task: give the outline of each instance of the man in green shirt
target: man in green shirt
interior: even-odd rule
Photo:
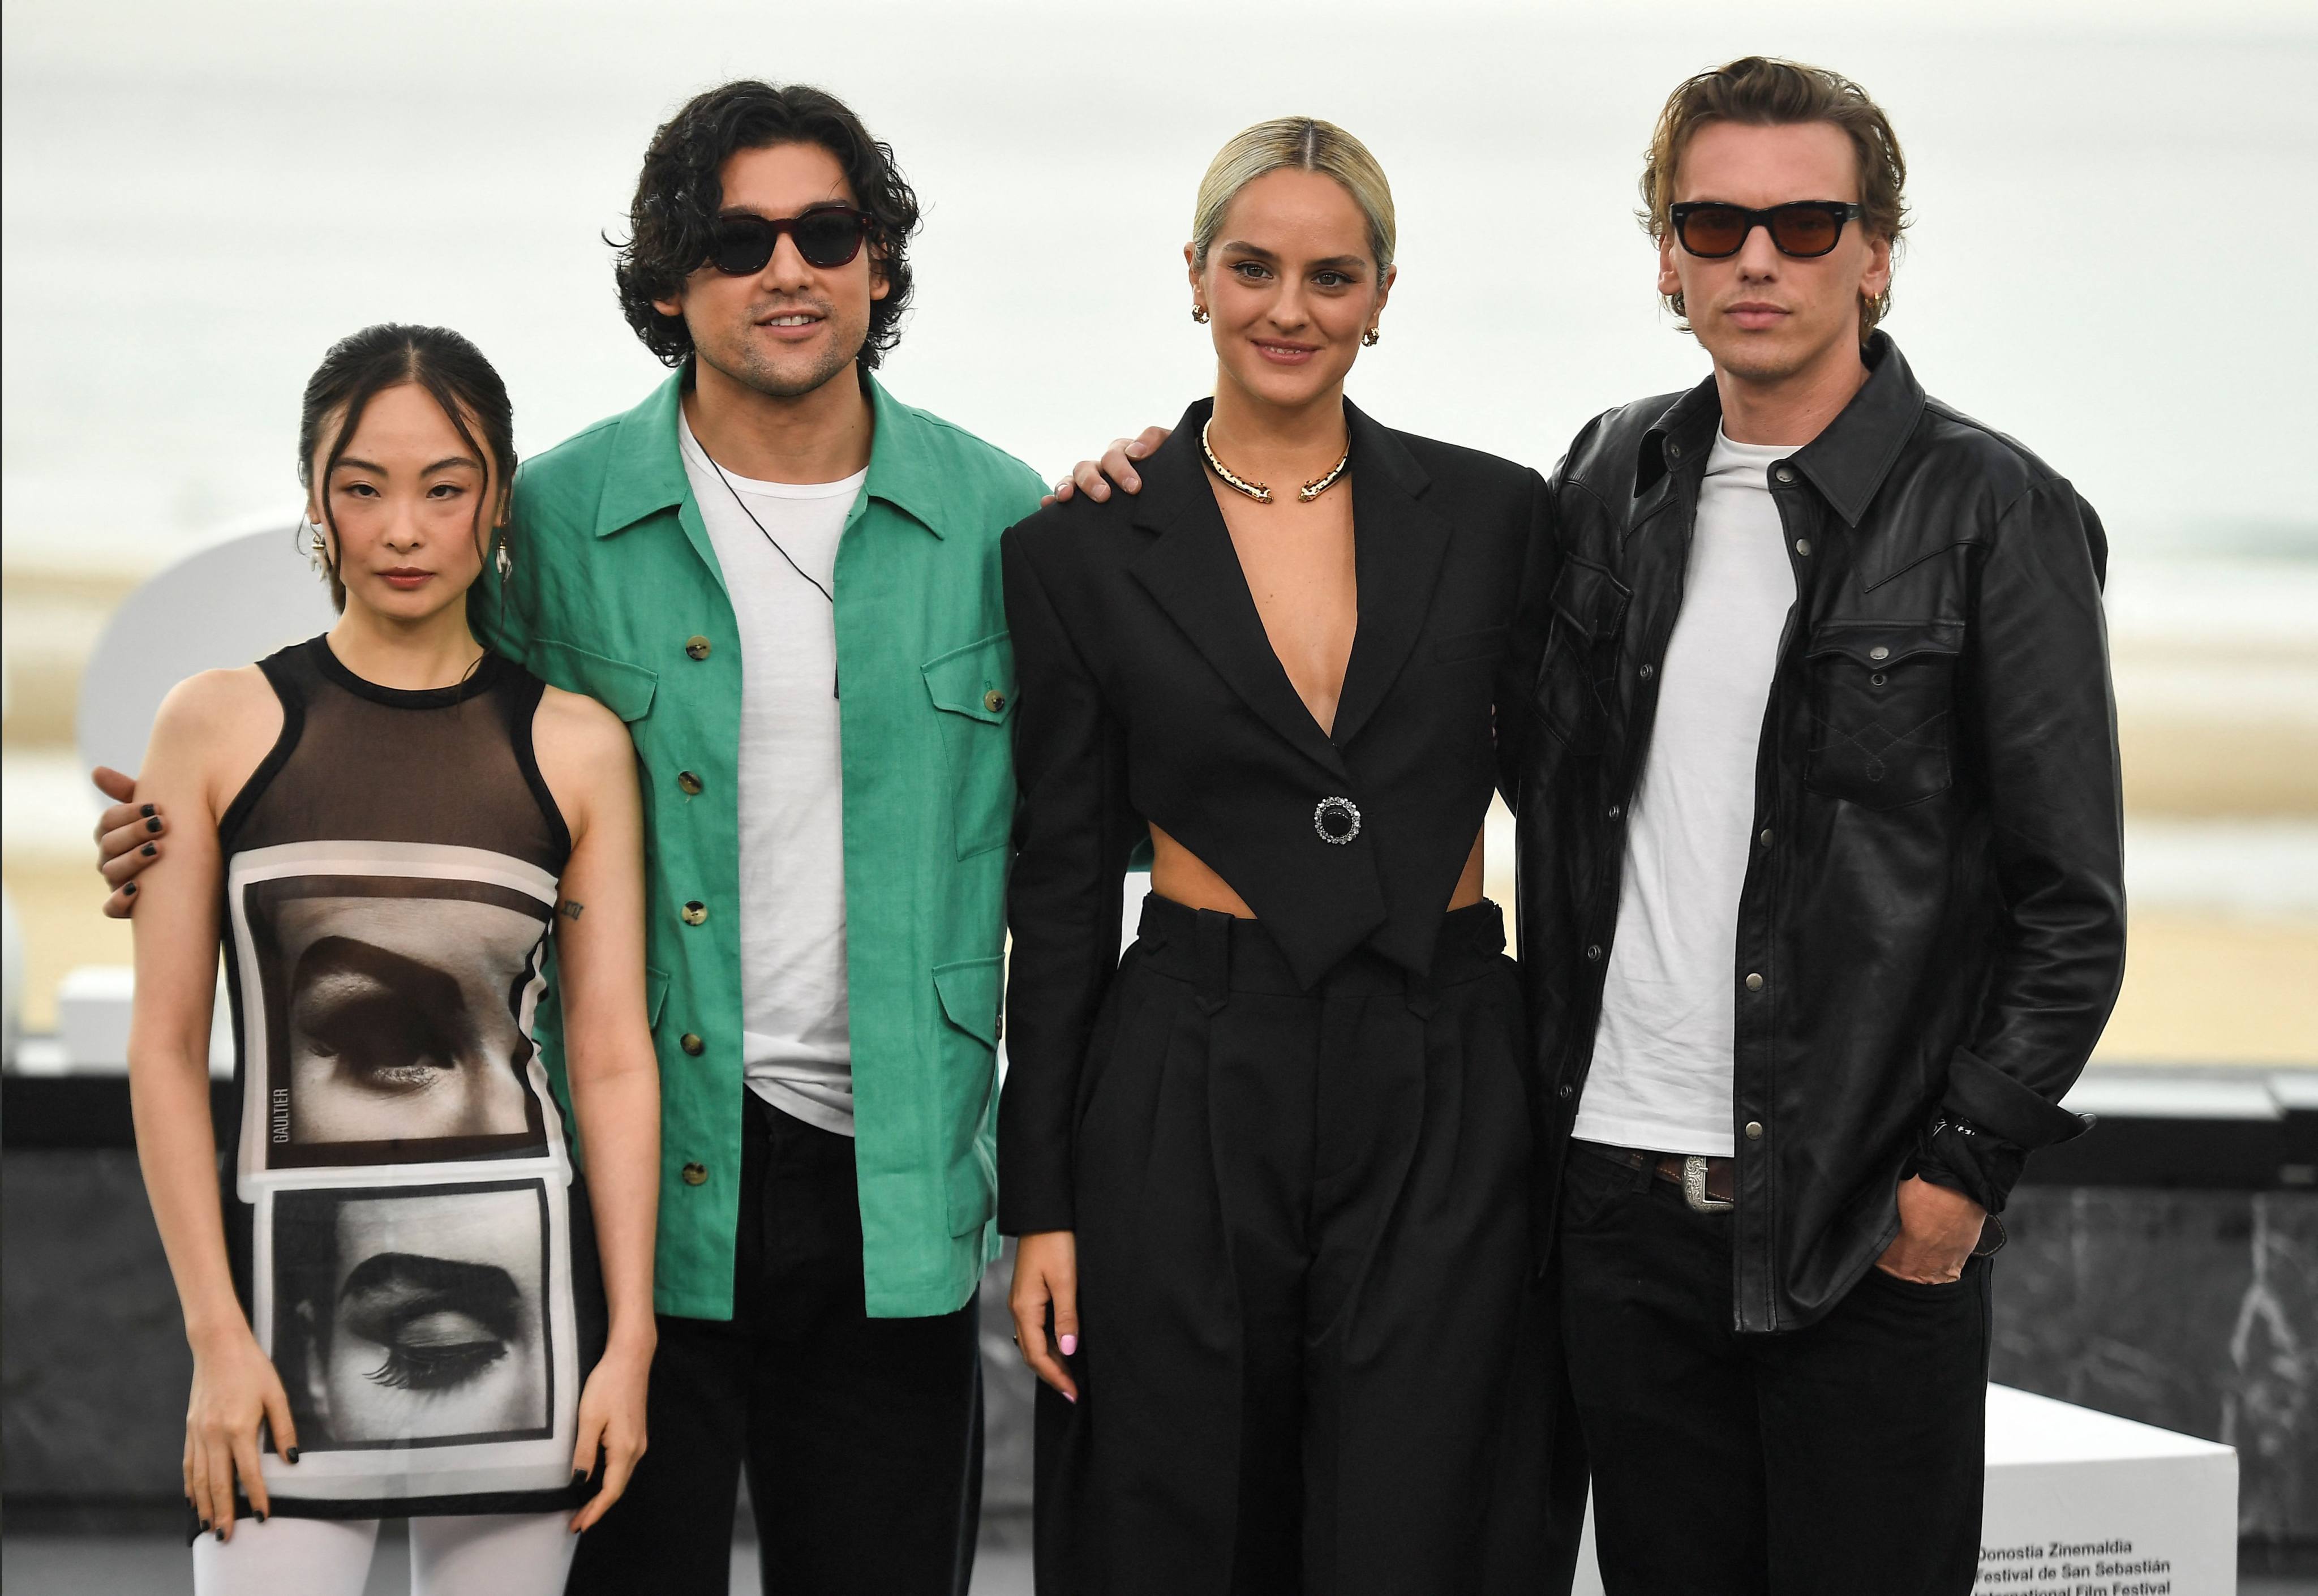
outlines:
[[[739,81],[699,95],[659,130],[646,156],[616,275],[629,323],[674,374],[636,406],[527,462],[517,478],[508,562],[474,597],[477,632],[552,684],[598,698],[631,727],[647,814],[648,999],[661,1078],[662,1162],[648,1451],[622,1502],[584,1538],[569,1588],[577,1592],[725,1592],[738,1471],[747,1466],[768,1589],[964,1595],[973,1559],[983,1453],[975,1287],[995,1251],[993,1134],[1011,819],[1013,672],[997,558],[1002,530],[1038,508],[1043,483],[1018,460],[890,396],[873,376],[910,298],[916,196],[849,109],[822,91]],[[162,820],[148,805],[102,837],[120,914]],[[552,1082],[564,1095],[553,964],[535,1028]]]
[[[964,1592],[971,1564],[982,1454],[975,1287],[995,1249],[992,1135],[1012,782],[1009,727],[1014,688],[997,557],[999,533],[1037,507],[1043,484],[1024,464],[888,395],[870,373],[894,342],[912,283],[905,247],[919,215],[910,187],[848,108],[819,91],[741,81],[698,95],[658,132],[645,158],[617,276],[630,325],[676,374],[641,403],[531,462],[517,478],[512,565],[480,629],[544,678],[605,701],[632,726],[649,820],[649,992],[663,1082],[663,1172],[649,1452],[624,1502],[585,1538],[573,1592],[724,1590],[737,1470],[748,1466],[768,1588]],[[538,1027],[552,1071],[560,1054],[552,1004]]]

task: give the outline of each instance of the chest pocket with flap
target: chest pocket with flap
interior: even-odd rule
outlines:
[[[1010,633],[1001,632],[924,662],[921,669],[938,718],[949,772],[956,823],[957,856],[962,859],[1004,846],[1009,840],[1015,802],[1010,729],[1017,688]]]
[[[533,642],[526,663],[543,679],[594,698],[631,725],[646,718],[657,692],[658,674],[651,669],[612,659],[557,640],[541,639]]]
[[[1952,783],[1954,678],[1963,628],[1954,622],[1823,623],[1806,649],[1811,723],[1805,782],[1814,791],[1873,810],[1892,810],[1945,791]]]

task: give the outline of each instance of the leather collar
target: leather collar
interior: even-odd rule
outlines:
[[[1888,333],[1873,333],[1862,354],[1870,372],[1866,382],[1820,434],[1790,458],[1846,525],[1855,529],[1918,424],[1926,394]],[[1721,419],[1719,390],[1711,376],[1671,403],[1644,435],[1637,455],[1634,493],[1640,498],[1672,471],[1685,467],[1703,470]]]

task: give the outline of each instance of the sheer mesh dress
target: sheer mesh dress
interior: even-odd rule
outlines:
[[[383,688],[355,677],[318,637],[260,662],[284,711],[281,738],[223,819],[225,962],[235,1027],[239,1132],[223,1179],[235,1278],[256,1335],[282,1376],[297,1423],[301,1461],[290,1466],[267,1440],[261,1463],[276,1513],[357,1517],[553,1510],[585,1496],[571,1468],[580,1386],[603,1348],[606,1311],[585,1191],[530,1032],[569,833],[532,756],[532,722],[544,686],[515,663],[489,655],[460,686],[418,692]]]

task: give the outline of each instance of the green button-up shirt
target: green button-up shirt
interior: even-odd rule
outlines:
[[[849,1021],[867,1312],[888,1318],[955,1312],[996,1251],[993,1135],[1003,942],[1003,893],[1014,794],[1010,741],[1015,682],[997,559],[1001,532],[1036,508],[1044,485],[1025,465],[951,425],[897,402],[866,375],[876,429],[866,483],[840,536],[835,569]],[[646,828],[648,1002],[662,1080],[662,1171],[655,1286],[659,1312],[709,1319],[730,1318],[742,1140],[741,919],[782,907],[740,901],[737,797],[742,651],[732,607],[678,453],[679,373],[627,414],[597,424],[525,465],[517,476],[509,573],[475,587],[479,633],[548,682],[598,699],[627,722],[638,752]],[[553,964],[535,1030],[551,1078],[568,1109]],[[711,911],[696,926],[681,916],[689,900]]]

